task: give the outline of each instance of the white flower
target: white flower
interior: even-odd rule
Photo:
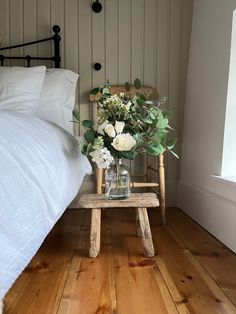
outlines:
[[[134,138],[128,133],[124,133],[126,134],[118,134],[114,139],[111,145],[118,151],[129,151],[135,146],[136,142]]]
[[[109,124],[109,121],[107,120],[101,124],[98,124],[97,128],[97,132],[102,135],[104,135],[104,130],[107,124]]]
[[[95,140],[93,145],[93,149],[96,150],[104,148],[104,142],[102,136],[98,136]]]
[[[130,100],[126,105],[125,103],[125,108],[127,112],[129,112],[131,104],[132,104]]]
[[[92,156],[92,161],[96,163],[99,169],[100,168],[107,168],[113,160],[113,157],[111,155],[109,150],[105,147],[105,148],[95,150],[90,153],[91,158]]]
[[[122,133],[123,129],[124,129],[125,123],[124,122],[116,121],[115,126],[115,130],[117,134]]]
[[[107,124],[105,127],[105,131],[109,137],[115,137],[116,135],[114,127],[112,124]]]

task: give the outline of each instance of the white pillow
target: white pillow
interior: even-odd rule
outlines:
[[[44,79],[46,67],[44,66],[40,66],[36,67],[29,68],[19,67],[0,67],[0,109],[9,110],[19,111],[23,111],[28,113],[32,113],[36,112]]]
[[[69,70],[63,69],[47,69],[44,81],[39,104],[38,109],[38,116],[43,119],[53,122],[66,130],[72,134],[73,134],[73,123],[69,122],[72,120],[72,112],[74,108],[75,102],[75,94],[77,82],[79,75]]]

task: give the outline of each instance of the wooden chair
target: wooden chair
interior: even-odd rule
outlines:
[[[145,174],[140,176],[145,177],[145,182],[132,182],[131,187],[136,188],[146,188],[155,189],[159,197],[161,215],[163,224],[166,225],[165,204],[165,183],[164,160],[164,155],[162,154],[156,157],[147,156],[147,161]],[[104,181],[104,172],[102,168],[96,168],[96,193],[101,195],[105,186]],[[111,94],[117,94],[124,93],[129,97],[135,96],[136,90],[134,87],[131,87],[130,91],[126,91],[124,86],[119,85],[117,86],[111,86],[110,91]],[[155,88],[147,86],[143,86],[142,88],[138,90],[139,93],[149,95],[150,99],[155,100],[159,99],[159,94]],[[96,95],[90,95],[90,101],[95,104],[94,109],[94,118],[97,114],[97,106],[98,102],[103,95],[99,93]],[[152,175],[156,173],[158,178],[157,182],[154,182],[154,175]]]

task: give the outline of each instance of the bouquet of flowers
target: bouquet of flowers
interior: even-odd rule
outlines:
[[[84,134],[84,140],[82,143],[82,153],[92,158],[92,161],[96,163],[99,168],[106,168],[115,160],[122,158],[133,160],[139,153],[157,156],[167,150],[177,156],[172,150],[176,142],[176,138],[168,136],[173,129],[169,126],[169,121],[172,117],[172,112],[160,108],[166,99],[160,99],[156,102],[149,99],[150,95],[138,94],[138,88],[142,83],[136,78],[135,83],[137,91],[133,97],[128,97],[123,93],[116,95],[111,95],[109,84],[95,89],[90,92],[94,95],[101,92],[101,97],[99,101],[97,123],[87,119],[81,122],[86,130]],[[79,123],[79,113],[74,110],[73,115],[77,123]],[[126,83],[126,90],[130,88],[128,83]]]

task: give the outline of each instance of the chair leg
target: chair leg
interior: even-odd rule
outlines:
[[[147,154],[147,159],[146,163],[147,162],[146,177],[146,182],[152,182],[152,169],[151,171],[152,163],[152,157],[148,155]],[[148,191],[148,188],[147,189]]]
[[[141,238],[142,237],[142,233],[140,225],[139,214],[137,207],[135,210],[136,214],[136,218],[137,230],[137,236]]]
[[[98,194],[102,194],[102,188],[103,172],[103,168],[96,168],[96,193]]]
[[[160,200],[160,204],[161,216],[163,224],[164,225],[168,224],[166,222],[165,204],[165,176],[164,169],[163,154],[162,154],[160,155],[159,156],[159,166],[158,164],[159,170],[159,182]]]
[[[137,209],[139,220],[142,237],[143,247],[144,245],[145,256],[149,257],[153,257],[155,253],[154,250],[151,232],[147,210],[146,208],[139,208]]]
[[[100,252],[100,246],[101,228],[101,209],[92,209],[91,214],[91,221],[90,238],[90,242],[89,257],[94,258],[98,256]]]

